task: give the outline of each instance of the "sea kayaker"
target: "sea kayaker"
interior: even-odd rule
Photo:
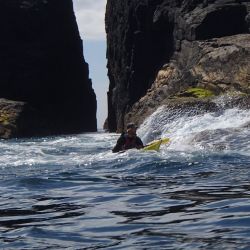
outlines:
[[[128,124],[127,125],[127,129],[126,133],[122,133],[117,142],[115,146],[112,150],[113,153],[130,149],[134,148],[139,149],[143,148],[143,143],[136,133],[137,127],[134,123],[130,123]]]

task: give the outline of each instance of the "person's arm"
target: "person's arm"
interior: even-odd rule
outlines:
[[[124,145],[124,137],[121,136],[117,141],[116,145],[115,146],[112,150],[113,154],[114,153],[118,152],[122,150],[122,146]]]
[[[139,149],[143,148],[144,146],[142,140],[138,137],[136,137],[136,148]]]

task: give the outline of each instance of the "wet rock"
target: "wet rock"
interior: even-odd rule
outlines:
[[[49,130],[48,122],[43,114],[39,114],[39,111],[29,106],[27,103],[14,101],[1,98],[0,101],[0,138],[7,139],[15,137],[26,137],[42,135],[47,135],[53,132]]]

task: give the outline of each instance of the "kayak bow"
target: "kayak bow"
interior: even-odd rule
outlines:
[[[152,150],[159,151],[161,145],[164,144],[168,143],[171,140],[168,138],[162,138],[164,139],[155,140],[151,142],[143,148],[143,150],[148,151],[148,150]]]

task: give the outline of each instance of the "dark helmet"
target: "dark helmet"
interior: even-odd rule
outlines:
[[[134,124],[136,123],[128,123],[127,125],[127,129],[133,128],[137,129],[139,127]]]

